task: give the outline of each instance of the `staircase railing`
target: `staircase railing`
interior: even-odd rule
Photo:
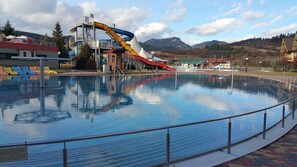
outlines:
[[[146,66],[144,63],[137,59],[132,58],[126,55],[124,55],[122,56],[124,61],[125,61],[126,65],[126,69],[129,69],[127,68],[131,66],[131,65],[135,67],[136,70],[144,70]]]

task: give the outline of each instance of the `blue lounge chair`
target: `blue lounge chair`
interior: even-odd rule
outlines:
[[[17,72],[19,75],[26,75],[26,72],[22,71],[20,67],[18,66],[12,66],[13,71]]]
[[[35,75],[36,73],[32,71],[27,67],[29,66],[23,66],[21,67],[23,71],[27,74],[31,75]]]

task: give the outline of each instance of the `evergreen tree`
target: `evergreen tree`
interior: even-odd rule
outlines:
[[[9,20],[8,19],[5,25],[4,25],[1,31],[7,36],[12,35],[16,35],[15,29],[13,28]]]
[[[55,27],[52,34],[53,37],[52,38],[53,40],[56,44],[60,53],[59,56],[59,58],[68,58],[68,53],[66,52],[65,45],[65,39],[63,35],[63,33],[61,29],[60,23],[58,21],[55,25]]]

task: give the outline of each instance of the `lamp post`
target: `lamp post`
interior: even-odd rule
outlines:
[[[151,51],[152,59],[152,60],[154,63],[155,51]],[[155,65],[155,69],[157,69],[156,63]]]
[[[58,58],[60,58],[61,53],[62,52],[58,51]],[[58,67],[60,70],[60,61],[58,61]]]
[[[248,61],[248,57],[246,57],[245,62],[245,72],[247,72],[247,67]]]

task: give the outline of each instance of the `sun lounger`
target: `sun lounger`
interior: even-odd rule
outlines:
[[[26,72],[22,71],[22,69],[18,66],[12,66],[13,71],[17,72],[19,75],[26,75]]]
[[[49,66],[45,66],[44,68],[44,72],[45,71],[50,74],[57,74],[57,72],[53,70],[50,69]]]
[[[30,66],[29,69],[37,74],[41,74],[40,73],[39,69],[37,69],[37,66]]]
[[[4,71],[2,66],[0,66],[0,76],[8,75],[8,73]]]
[[[2,67],[4,68],[2,69],[10,75],[17,75],[19,74],[15,71],[13,71],[11,67]]]
[[[36,73],[32,71],[27,67],[29,66],[23,66],[21,67],[23,71],[27,74],[31,75],[35,75]]]

